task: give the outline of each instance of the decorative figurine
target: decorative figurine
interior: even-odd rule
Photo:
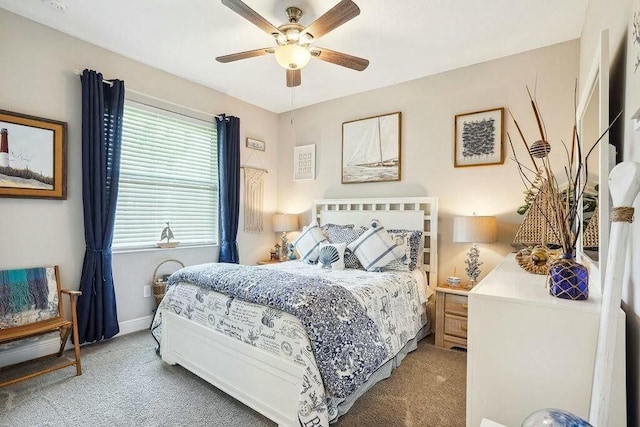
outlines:
[[[296,260],[296,257],[294,248],[295,248],[294,244],[290,243],[292,244],[289,244],[289,260],[294,261],[292,260]]]
[[[276,255],[276,260],[280,260],[280,254],[281,254],[280,250],[281,246],[278,244],[276,244],[274,248]]]
[[[166,249],[170,248],[174,248],[178,246],[180,242],[176,241],[171,241],[175,237],[170,227],[170,223],[166,221],[166,227],[162,230],[160,240],[161,238],[161,242],[157,242],[157,246]]]
[[[168,244],[170,240],[174,238],[173,232],[172,231],[170,227],[170,223],[168,222],[166,222],[167,226],[162,230],[160,239],[161,241],[165,239],[167,240],[167,242]]]

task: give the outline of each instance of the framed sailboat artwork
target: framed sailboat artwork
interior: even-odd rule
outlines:
[[[399,181],[401,177],[401,111],[347,122],[342,125],[342,184],[355,183],[393,181]]]

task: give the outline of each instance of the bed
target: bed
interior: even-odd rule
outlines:
[[[374,217],[387,229],[420,230],[420,265],[413,271],[368,272],[363,270],[329,270],[295,261],[256,267],[221,264],[194,266],[177,272],[154,318],[151,331],[160,342],[160,352],[164,363],[180,365],[282,426],[326,426],[348,410],[357,398],[378,381],[387,377],[409,351],[415,349],[417,341],[430,332],[428,305],[437,281],[437,199],[429,197],[318,200],[313,203],[312,216],[320,225],[336,224],[368,227]],[[305,282],[305,289],[315,302],[303,305],[297,297],[297,282]],[[228,282],[242,281],[242,290],[227,289]],[[316,320],[298,320],[297,311],[303,311]],[[338,333],[327,333],[334,325],[346,325],[337,327]]]

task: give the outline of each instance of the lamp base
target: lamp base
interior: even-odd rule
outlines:
[[[280,261],[286,261],[290,258],[288,257],[289,251],[289,247],[288,243],[287,234],[286,232],[282,232],[281,239],[281,256]]]
[[[470,281],[470,287],[474,287],[477,282],[477,279],[481,272],[480,267],[483,263],[479,261],[479,251],[477,243],[473,243],[467,254],[467,257],[465,261],[466,266],[465,271]]]

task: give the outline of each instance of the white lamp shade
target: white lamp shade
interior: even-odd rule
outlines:
[[[300,69],[306,66],[310,62],[311,55],[308,49],[295,43],[290,43],[282,46],[278,46],[275,51],[275,55],[277,62],[283,67],[292,70]]]
[[[273,232],[282,232],[293,231],[298,230],[298,215],[294,214],[275,214],[272,219],[273,227]]]
[[[453,236],[453,242],[466,243],[491,243],[496,241],[497,237],[497,222],[495,217],[491,216],[473,216],[454,217]]]

